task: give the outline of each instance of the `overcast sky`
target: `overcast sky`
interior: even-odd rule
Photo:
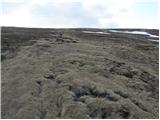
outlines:
[[[29,27],[33,27],[64,28],[86,27],[107,28],[158,28],[158,0],[2,0],[2,12],[0,15],[0,20],[1,26],[12,26]]]

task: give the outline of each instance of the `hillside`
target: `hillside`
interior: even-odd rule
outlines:
[[[17,118],[53,118],[132,118],[158,118],[159,100],[159,51],[159,43],[158,30],[150,29],[95,29],[91,28],[63,29],[51,29],[29,28],[1,27],[1,85],[2,97],[1,101],[2,111],[2,118],[6,118],[10,119]]]

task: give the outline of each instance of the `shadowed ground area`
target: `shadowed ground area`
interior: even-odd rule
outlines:
[[[159,62],[158,58],[159,53],[158,30],[136,29],[79,29],[49,29],[27,28],[2,27],[1,40],[1,56],[2,66],[1,71],[2,111],[2,118],[33,118],[83,118],[142,118],[158,118],[159,99],[159,67],[158,69]],[[138,31],[133,34],[132,31]]]

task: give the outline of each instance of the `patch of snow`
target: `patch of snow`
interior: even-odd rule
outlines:
[[[159,36],[154,35],[150,34],[149,36],[155,38],[159,38]]]
[[[111,32],[118,32],[123,33],[124,31],[112,30],[108,30]]]
[[[129,32],[131,31],[126,31],[126,33],[137,34],[146,35],[150,35],[146,32],[142,31],[135,31]]]
[[[159,36],[153,35],[147,32],[141,31],[122,31],[114,30],[110,30],[110,32],[115,32],[122,33],[135,34],[146,35],[153,38],[159,38]]]
[[[159,40],[151,39],[147,39],[150,41],[159,42]]]
[[[88,33],[95,34],[93,33],[100,34],[111,34],[109,33],[104,32],[100,32],[88,31],[81,31],[84,33]]]

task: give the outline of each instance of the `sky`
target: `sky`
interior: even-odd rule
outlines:
[[[159,28],[158,19],[158,0],[1,0],[1,4],[0,23],[1,26],[8,26],[27,27],[50,28]]]

